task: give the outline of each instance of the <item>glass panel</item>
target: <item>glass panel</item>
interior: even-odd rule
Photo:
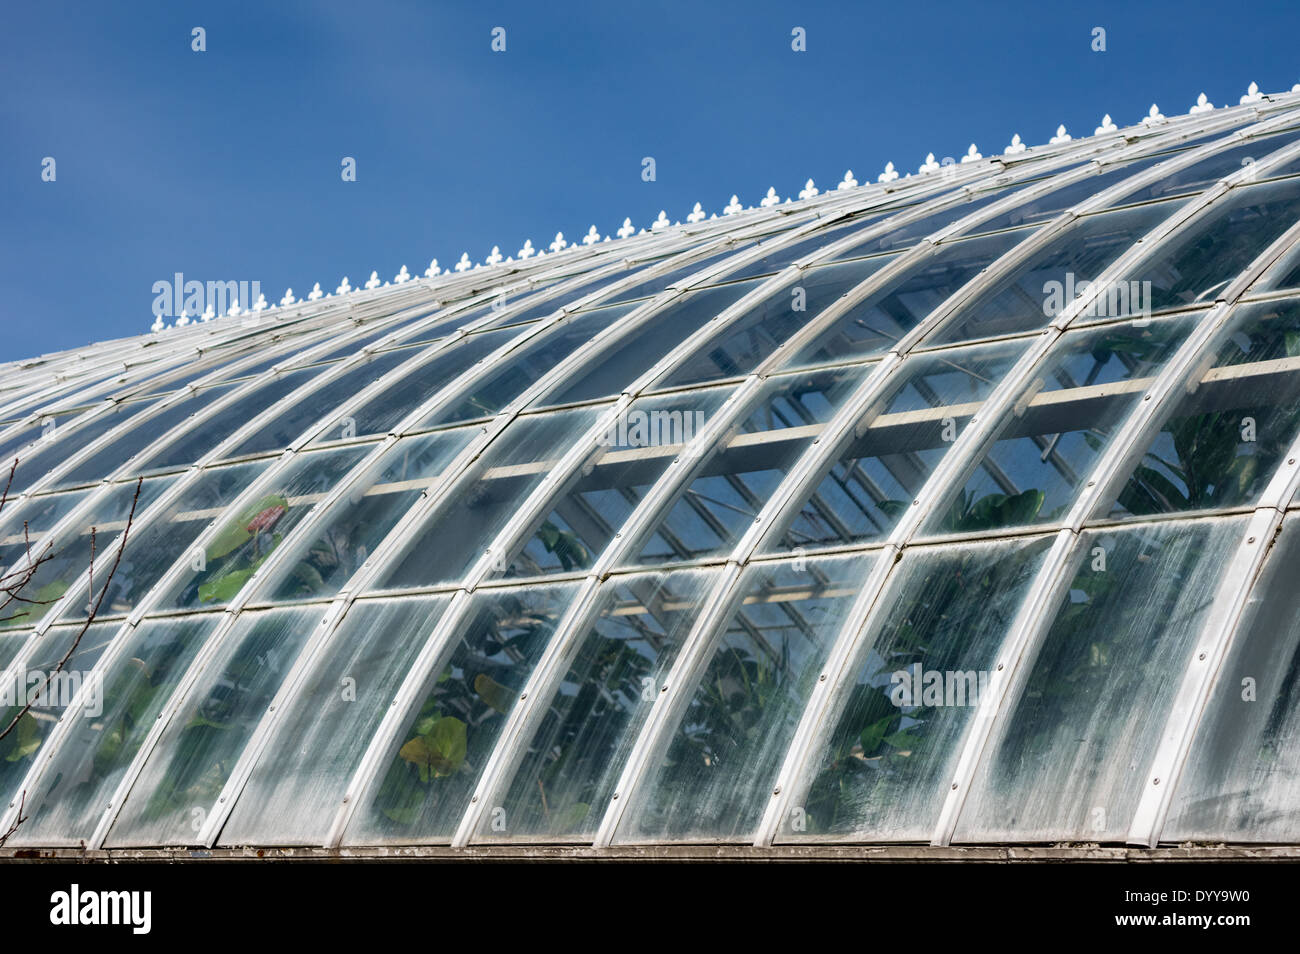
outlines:
[[[800,783],[801,803],[783,822],[780,839],[928,841],[939,816],[966,729],[996,665],[996,655],[1051,544],[1050,537],[948,547],[907,549],[864,634],[858,639],[848,671],[856,674],[852,682],[838,687],[832,715],[816,740],[805,768],[812,778]]]
[[[1290,514],[1236,627],[1233,646],[1218,673],[1174,796],[1162,841],[1286,843],[1300,841],[1300,699],[1300,588],[1295,587],[1295,568],[1300,560],[1300,539],[1294,514]]]
[[[287,407],[279,411],[273,418],[235,447],[227,451],[224,456],[235,457],[286,448],[321,418],[342,403],[354,397],[363,389],[418,353],[415,349],[385,352],[370,358],[331,381],[314,388],[296,399]]]
[[[750,373],[773,354],[790,337],[815,320],[819,314],[890,261],[890,257],[880,256],[875,258],[805,270],[798,278],[753,306],[743,318],[730,324],[667,377],[655,382],[655,386],[665,388],[691,385],[729,377],[738,377]]]
[[[98,698],[88,697],[87,704],[70,715],[75,721],[35,790],[27,793],[27,820],[15,833],[12,844],[75,847],[91,837],[115,791],[136,753],[197,651],[221,617],[214,615],[144,621],[132,632],[103,677]]]
[[[1024,351],[1022,342],[1010,342],[909,357],[894,373],[881,396],[843,437],[825,462],[813,490],[796,501],[797,509],[787,506],[764,535],[763,552],[857,543],[883,539],[920,493],[928,477],[978,409]]]
[[[229,390],[229,384],[200,391],[188,398],[180,401],[166,410],[144,420],[140,424],[119,435],[109,444],[72,469],[53,486],[59,487],[75,486],[101,480],[114,474],[122,465],[162,436],[183,428],[189,418],[209,407]]]
[[[886,352],[951,296],[1002,256],[1032,234],[1029,230],[1002,233],[973,240],[945,243],[917,265],[889,281],[850,309],[794,355],[783,367],[800,367],[879,355]]]
[[[475,323],[483,318],[491,312],[491,308],[489,306],[456,313],[443,320],[434,322],[415,333],[406,333],[393,343],[403,345],[427,344],[445,337],[457,330]]]
[[[133,531],[127,543],[123,558],[111,582],[100,611],[101,615],[129,613],[170,568],[176,560],[196,556],[198,551],[186,555],[187,548],[265,468],[265,461],[206,471],[163,512]],[[84,607],[74,604],[68,605],[63,614],[64,619],[84,613]]]
[[[1097,317],[1114,317],[1213,301],[1265,248],[1300,218],[1300,180],[1290,180],[1234,189],[1210,207],[1209,211],[1163,244],[1117,284],[1130,290],[1129,308],[1102,307]],[[1088,318],[1098,310],[1089,308]]]
[[[319,521],[311,534],[298,534],[276,569],[252,596],[272,602],[333,596],[353,577],[402,516],[446,476],[447,467],[479,431],[476,427],[462,429],[398,441]]]
[[[33,555],[41,551],[41,536],[55,525],[93,490],[84,489],[76,491],[30,498],[23,507],[10,500],[0,512],[5,517],[0,523],[0,574],[6,573],[29,549]],[[6,607],[0,610],[0,617],[8,616],[10,611]]]
[[[656,277],[649,278],[621,292],[613,294],[608,298],[610,303],[631,301],[651,297],[663,291],[675,283],[689,280],[703,271],[716,265],[727,258],[735,256],[752,247],[753,243],[749,241],[742,241],[729,246],[723,251],[694,260],[688,264],[678,267]],[[724,273],[723,278],[732,277]]]
[[[106,847],[196,843],[196,833],[213,807],[251,734],[259,723],[306,641],[324,616],[324,606],[314,606],[241,614],[167,725],[143,767],[105,841]]]
[[[1249,504],[1256,500],[1289,448],[1300,425],[1300,308],[1300,299],[1239,306],[1219,339],[1217,348],[1183,388],[1155,438],[1151,441],[1115,501],[1104,500],[1100,509],[1115,517],[1212,509]]]
[[[689,704],[626,809],[614,840],[621,842],[676,840],[730,841],[750,838],[770,800],[775,778],[835,638],[845,623],[850,607],[876,560],[873,553],[844,558],[752,565],[745,570],[726,623],[709,637],[712,644],[706,665],[690,692]]]
[[[764,386],[726,438],[715,443],[704,456],[691,462],[690,478],[678,488],[673,501],[637,539],[629,541],[625,565],[658,565],[727,554],[754,521],[800,456],[820,434],[824,426],[871,370],[868,365],[771,378]]]
[[[645,574],[617,577],[605,583],[597,599],[598,615],[566,655],[567,669],[560,684],[553,689],[528,744],[509,756],[518,763],[501,803],[503,814],[485,813],[477,837],[489,838],[591,841],[608,806],[621,771],[661,685],[700,610],[700,606],[718,577],[716,571],[687,571],[671,574]]]
[[[712,287],[678,297],[628,333],[612,340],[593,355],[568,379],[558,384],[532,404],[538,406],[584,401],[619,394],[690,335],[761,284],[762,279]]]
[[[566,489],[552,502],[550,510],[500,570],[494,570],[492,576],[532,577],[589,568],[627,521],[638,504],[676,458],[703,429],[733,389],[715,388],[638,399],[603,437],[599,450],[572,476]]]
[[[233,516],[226,518],[220,531],[190,563],[188,572],[159,596],[155,609],[182,609],[223,606],[235,597],[256,571],[280,545],[293,529],[360,459],[371,447],[362,446],[304,454],[295,459],[277,478],[273,489],[268,488]],[[224,519],[220,513],[212,519]]]
[[[512,308],[516,303],[500,296],[493,301],[492,309],[500,313],[500,317],[485,327],[522,324],[553,315],[563,307],[571,307],[580,299],[600,289],[627,278],[641,269],[631,270],[619,270],[592,280],[580,283],[567,292],[548,290],[547,294],[530,296],[524,303],[525,307],[516,312]],[[626,295],[617,297],[620,301],[628,299]]]
[[[959,309],[953,318],[926,339],[927,344],[952,343],[1025,332],[1042,327],[1053,314],[1053,289],[1077,289],[1082,283],[1095,281],[1105,269],[1157,225],[1173,213],[1187,200],[1173,200],[1124,210],[1084,216],[1035,252]]]
[[[137,465],[141,470],[155,470],[192,465],[215,449],[219,444],[277,401],[315,375],[329,370],[329,366],[318,366],[280,375],[265,381],[260,387],[179,434]]]
[[[420,420],[415,429],[495,415],[570,355],[633,309],[634,305],[620,305],[575,315],[532,339],[496,361],[484,376],[477,379],[465,388],[462,394]]]
[[[879,221],[879,214],[859,216],[850,222],[837,224],[819,229],[792,243],[788,241],[789,236],[783,233],[761,242],[760,247],[781,242],[787,243],[782,247],[774,248],[762,257],[726,275],[726,280],[731,281],[776,273],[792,264],[797,260],[808,256],[836,241],[840,241],[849,235]]]
[[[1260,159],[1294,141],[1300,136],[1296,129],[1286,132],[1250,140],[1222,150],[1168,175],[1153,183],[1121,195],[1111,203],[1112,207],[1203,191],[1228,175],[1239,172],[1242,167]]]
[[[444,502],[411,533],[403,549],[379,578],[373,589],[410,588],[459,581],[519,510],[533,490],[559,462],[563,454],[595,425],[600,408],[584,408],[548,415],[523,417],[513,422],[477,460]]]
[[[13,729],[0,743],[0,803],[7,806],[26,775],[36,762],[51,730],[60,720],[73,696],[83,688],[93,698],[99,695],[99,686],[90,672],[99,656],[118,629],[117,623],[96,623],[83,629],[83,625],[53,627],[39,639],[35,650],[21,670],[9,670],[0,679],[0,731],[13,725]],[[56,673],[60,663],[71,649],[71,656]],[[26,713],[21,711],[29,702],[33,705]]]
[[[994,190],[975,198],[952,205],[897,227],[876,238],[868,239],[837,254],[831,261],[839,261],[849,258],[896,251],[916,245],[920,240],[1007,195],[1004,190]]]
[[[1027,200],[1002,213],[982,222],[973,231],[984,232],[1043,223],[1114,185],[1169,157],[1165,155],[1157,155],[1111,167],[1108,171],[1088,176],[1077,182],[1052,189],[1039,197]],[[1027,184],[1026,188],[1042,187],[1044,179]]]
[[[357,812],[344,836],[344,844],[415,844],[448,840],[468,806],[470,796],[507,716],[578,587],[573,583],[497,591],[479,591],[450,643],[424,679],[421,702],[400,734],[377,786]]]
[[[1165,523],[1084,534],[1077,571],[1035,658],[1027,659],[1028,677],[1004,702],[959,820],[955,840],[965,842],[1124,841],[1171,703],[1223,573],[1223,555],[1238,544],[1245,519]]]
[[[75,427],[61,418],[51,419],[54,427],[46,427],[41,441],[15,454],[17,466],[8,490],[10,498],[27,489],[47,473],[112,429],[128,421],[149,405],[149,401],[118,405],[80,426]],[[0,476],[0,481],[8,481],[8,467]],[[6,462],[12,467],[13,459]],[[79,419],[73,415],[71,422]]]
[[[1196,318],[1120,325],[1092,332],[1072,332],[1062,337],[998,428],[996,442],[968,472],[964,483],[931,516],[925,528],[928,533],[962,533],[1053,522],[1062,519],[1098,459],[1163,366],[1186,338]]]
[[[462,373],[520,333],[516,328],[473,335],[439,352],[423,365],[389,384],[361,407],[342,417],[336,417],[334,423],[316,438],[312,443],[387,433],[415,410],[447,387]]]
[[[83,515],[52,538],[46,537],[32,544],[31,553],[36,565],[30,575],[25,567],[17,571],[24,577],[21,589],[22,603],[11,603],[1,615],[6,617],[0,624],[4,627],[29,626],[42,619],[94,563],[97,593],[112,563],[115,547],[135,503],[135,515],[137,519],[175,477],[164,477],[145,481],[140,488],[139,499],[135,502],[136,487],[135,483],[114,485],[103,499],[94,504],[90,513]],[[25,544],[16,541],[10,548],[10,558],[15,558],[26,549]],[[74,612],[87,613],[86,603],[72,608]]]
[[[220,844],[287,845],[323,844],[351,779],[395,693],[445,609],[448,597],[362,601],[354,605],[292,700],[286,704],[279,723],[221,833]]]

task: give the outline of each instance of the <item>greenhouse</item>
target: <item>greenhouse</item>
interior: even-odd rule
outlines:
[[[1219,845],[1300,853],[1300,147],[1300,91],[1267,96],[1252,88],[1237,105],[1100,125],[1093,134],[949,159],[798,193],[652,223],[472,261],[296,299],[245,301],[133,337],[1,367],[0,446],[9,487],[0,515],[1,617],[0,854],[368,857],[599,856],[819,857],[892,850],[932,859],[1032,847],[1146,853]]]

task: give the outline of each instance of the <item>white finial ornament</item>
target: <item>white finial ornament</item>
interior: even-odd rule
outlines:
[[[350,285],[349,278],[345,275],[342,280],[335,293],[340,295],[349,293],[354,290]]]
[[[291,287],[286,289],[285,295],[281,298],[280,303],[281,306],[288,306],[294,304],[295,300],[292,289]],[[204,320],[207,320],[207,314],[205,311]]]
[[[1157,104],[1153,103],[1151,106],[1147,116],[1143,118],[1142,122],[1144,125],[1151,126],[1164,122],[1166,118],[1159,110]]]
[[[837,186],[837,190],[845,190],[857,187],[858,183],[854,177],[851,169],[847,169],[843,179]]]
[[[393,284],[402,284],[411,280],[411,276],[408,271],[407,266],[402,265],[399,271],[393,280]]]
[[[1055,136],[1050,137],[1049,144],[1062,144],[1071,141],[1072,137],[1068,133],[1064,124],[1059,125]]]
[[[557,232],[555,238],[548,247],[553,252],[558,252],[564,250],[568,244],[565,239],[562,232]]]
[[[489,266],[493,266],[503,261],[503,257],[498,246],[494,244],[489,255],[485,260],[485,264]]]
[[[899,178],[899,174],[896,170],[892,161],[887,163],[883,172],[877,178],[877,182],[882,183],[886,183],[894,181]]]
[[[1111,116],[1107,113],[1103,117],[1101,125],[1094,130],[1094,136],[1117,131],[1118,127],[1112,120]]]
[[[724,208],[723,212],[724,216],[738,213],[743,211],[743,207],[738,198],[738,195],[733,194],[729,204]]]
[[[1257,102],[1262,101],[1264,97],[1259,91],[1258,85],[1252,81],[1248,87],[1247,93],[1240,98],[1240,104],[1244,105]]]
[[[309,301],[314,301],[323,297],[324,293],[321,288],[319,282],[316,282],[311,293],[309,293],[308,298]]]
[[[656,232],[668,227],[671,224],[667,218],[665,210],[661,210],[657,217],[651,225],[651,231]]]
[[[252,310],[255,312],[261,312],[266,310],[270,307],[265,297],[264,293],[259,293],[257,300],[254,304]]]
[[[174,326],[177,327],[186,327],[190,322],[187,310],[183,309],[181,314],[177,319]]]
[[[536,254],[536,250],[533,246],[530,239],[526,239],[524,245],[520,248],[516,254],[520,260],[524,260],[530,258]]]
[[[1194,115],[1211,111],[1215,108],[1213,104],[1208,102],[1207,95],[1203,92],[1199,94],[1196,102],[1189,110],[1189,115]]]
[[[706,214],[703,210],[700,202],[696,202],[691,212],[686,218],[687,223],[693,224],[706,219]]]
[[[1011,142],[1004,150],[1004,155],[1013,155],[1025,152],[1027,148],[1018,133],[1013,135]]]
[[[590,246],[600,241],[600,235],[597,227],[593,224],[581,240],[583,245]]]
[[[227,312],[227,316],[238,316],[241,312],[241,308],[237,297],[234,302],[230,306]]]
[[[809,199],[818,195],[820,190],[816,187],[813,179],[809,178],[804,187],[797,195],[801,200],[805,199]]]
[[[166,326],[161,315],[156,315],[155,320],[150,327],[152,332],[159,333],[165,330]]]
[[[467,252],[463,252],[461,258],[454,267],[454,272],[461,273],[471,269],[473,265],[468,256]]]
[[[977,161],[983,158],[977,149],[976,144],[971,143],[967,152],[961,159],[961,163],[963,164]]]
[[[938,171],[940,168],[940,163],[936,162],[933,152],[927,154],[925,161],[917,170],[921,173],[929,173]]]
[[[780,200],[773,186],[769,188],[764,198],[760,200],[760,207],[767,208],[780,204]]]
[[[209,303],[200,317],[201,321],[206,322],[213,320],[216,316],[214,309],[211,303]]]
[[[376,271],[373,269],[371,275],[363,287],[368,290],[374,289],[380,287],[381,283]]]
[[[616,230],[617,237],[625,239],[635,233],[635,228],[632,224],[629,217],[625,217],[623,224]]]

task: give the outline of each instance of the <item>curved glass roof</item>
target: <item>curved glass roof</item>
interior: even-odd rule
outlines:
[[[0,387],[0,453],[17,466],[0,521],[0,564],[22,568],[27,541],[48,556],[0,629],[7,725],[30,674],[51,672],[68,653],[63,690],[32,707],[0,745],[0,827],[13,847],[63,847],[743,844],[1300,843],[1300,605],[1292,577],[1300,515],[1300,95],[1293,93],[1042,146],[753,208],[523,258],[341,293],[4,366]],[[76,639],[125,529],[140,486],[124,552],[92,626]]]

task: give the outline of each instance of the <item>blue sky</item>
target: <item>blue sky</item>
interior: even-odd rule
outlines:
[[[446,267],[466,251],[479,262],[495,243],[510,255],[528,238],[541,248],[560,230],[575,240],[593,223],[609,234],[628,216],[642,228],[663,208],[676,221],[698,201],[718,212],[733,192],[754,205],[770,184],[793,196],[808,177],[832,187],[850,166],[860,181],[874,179],[888,159],[912,172],[928,152],[959,157],[972,140],[988,155],[1019,132],[1028,144],[1045,142],[1059,123],[1087,135],[1107,111],[1121,124],[1135,122],[1156,101],[1166,114],[1183,113],[1203,89],[1217,106],[1235,102],[1252,79],[1269,92],[1300,82],[1300,3],[817,3],[813,2],[443,3],[391,0],[352,2],[40,1],[0,8],[0,328],[0,361],[147,331],[156,280],[257,280],[272,301],[289,285],[301,296],[317,281],[330,291],[345,273],[358,286],[374,268],[387,280],[404,264],[418,274],[434,256]],[[341,181],[340,162],[355,156],[358,181]],[[190,49],[194,26],[206,29],[206,53]],[[506,28],[506,52],[490,50],[495,26]],[[790,49],[795,26],[806,29],[807,52]],[[41,181],[42,159],[56,160],[57,180]],[[656,158],[656,181],[640,177],[645,156]],[[1106,52],[1091,50],[1096,26],[1106,29]]]

